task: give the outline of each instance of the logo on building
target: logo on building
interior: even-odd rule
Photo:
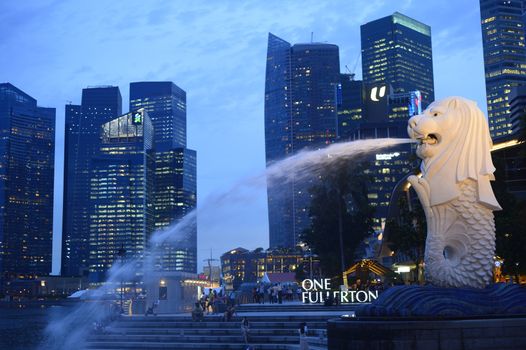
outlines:
[[[382,86],[380,87],[373,87],[371,90],[370,95],[370,99],[375,102],[381,101],[379,100],[384,97],[386,92],[386,86]]]
[[[135,112],[133,115],[132,122],[134,125],[138,125],[142,124],[143,120],[143,116],[142,112]]]

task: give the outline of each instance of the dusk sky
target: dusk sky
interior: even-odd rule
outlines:
[[[260,173],[265,169],[264,142],[264,86],[267,37],[270,32],[292,43],[309,42],[313,31],[315,41],[339,45],[341,70],[356,68],[357,78],[361,78],[360,43],[360,25],[391,14],[397,11],[431,26],[436,98],[459,95],[475,100],[485,113],[486,107],[479,6],[478,0],[444,1],[391,1],[387,0],[309,1],[89,1],[0,1],[0,82],[9,82],[38,100],[40,106],[57,108],[55,207],[55,238],[60,237],[61,227],[64,124],[64,105],[69,101],[79,105],[82,87],[101,85],[118,85],[123,97],[123,113],[128,111],[129,82],[138,81],[172,81],[187,92],[188,147],[197,150],[198,206],[214,207],[207,198],[220,196],[245,177]],[[198,239],[198,263],[200,267],[211,251],[215,259],[230,249],[240,246],[250,249],[268,246],[268,229],[265,186],[260,186],[243,192],[229,201],[227,206],[204,210],[199,216]],[[60,240],[54,239],[54,253],[59,252]],[[58,271],[58,258],[54,255],[54,272]]]

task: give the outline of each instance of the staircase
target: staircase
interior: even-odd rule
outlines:
[[[92,350],[129,349],[233,349],[244,350],[248,347],[244,342],[240,328],[242,317],[246,316],[250,323],[249,342],[253,349],[281,349],[288,350],[299,349],[299,340],[298,329],[301,322],[306,322],[309,330],[308,341],[312,350],[326,349],[326,323],[327,319],[351,312],[350,308],[341,309],[331,308],[319,309],[317,305],[292,305],[288,304],[260,305],[240,305],[232,321],[225,323],[220,315],[206,315],[202,322],[192,322],[190,315],[124,316],[110,326],[104,334],[92,334],[88,340],[87,348]]]

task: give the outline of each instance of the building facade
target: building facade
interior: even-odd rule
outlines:
[[[142,108],[147,112],[152,121],[155,132],[155,138],[154,143],[156,151],[162,151],[180,147],[186,147],[187,143],[186,100],[186,92],[171,81],[166,81],[162,82],[134,82],[130,83],[130,112]]]
[[[365,95],[363,81],[354,79],[354,74],[341,74],[337,92],[337,103],[338,125],[338,138],[342,140],[348,140],[351,135],[351,130],[353,126],[360,122],[364,114],[364,107]]]
[[[186,92],[172,82],[134,82],[130,84],[130,112],[141,108],[145,110],[151,118],[155,134],[153,147],[155,151],[154,223],[156,230],[166,229],[171,225],[177,222],[196,208],[197,198],[196,163],[196,151],[187,148],[186,121]],[[163,271],[176,271],[197,273],[197,224],[195,216],[184,232],[184,239],[163,243],[163,255],[160,262],[160,266]]]
[[[520,136],[521,128],[526,126],[522,124],[526,122],[525,117],[526,113],[526,85],[524,86],[520,86],[513,88],[510,94],[509,99],[510,120],[511,124],[511,133],[510,138],[516,138]]]
[[[37,106],[37,100],[9,83],[1,83],[0,88],[0,258],[0,279],[20,277],[28,278],[47,275],[51,272],[54,174],[55,119],[55,108],[45,108]]]
[[[480,0],[481,23],[487,100],[488,118],[491,137],[497,141],[507,138],[513,131],[509,107],[509,96],[513,88],[522,85],[526,85],[526,74],[525,19],[524,14],[526,7],[526,1],[518,0],[501,1],[497,0]]]
[[[283,273],[294,272],[298,278],[321,278],[320,273],[319,260],[317,256],[295,249],[274,249],[264,250],[260,248],[252,251],[242,248],[237,248],[225,253],[221,256],[221,269],[224,282],[228,290],[237,290],[242,283],[255,283],[261,280],[266,273]]]
[[[390,138],[407,138],[407,121],[411,116],[421,113],[434,99],[434,86],[431,39],[431,27],[397,12],[392,15],[361,25],[362,64],[363,77],[362,98],[362,115],[349,125],[342,133],[348,140]],[[386,148],[370,155],[367,159],[372,182],[369,187],[368,196],[370,204],[375,208],[374,225],[376,232],[381,233],[384,228],[392,192],[399,181],[418,166],[413,147],[409,144]],[[354,92],[352,98],[356,98],[356,92]]]
[[[156,230],[168,229],[172,225],[180,220],[195,209],[197,204],[196,159],[196,151],[185,148],[175,148],[167,151],[155,153],[155,188],[154,193],[155,215],[154,224]],[[194,214],[185,230],[183,238],[164,243],[164,251],[161,262],[162,271],[179,271],[193,273],[197,273],[197,218]]]
[[[337,137],[337,128],[338,122],[336,92],[340,79],[339,66],[339,50],[336,45],[316,43],[300,44],[293,45],[269,32],[267,56],[265,91],[265,143],[267,167],[276,162],[302,150],[323,147],[335,141]],[[313,185],[309,180],[300,182],[296,179],[278,184],[268,179],[267,188],[269,219],[270,248],[285,247],[293,247],[300,243],[302,231],[310,225],[308,209],[310,202],[310,195],[307,189]]]
[[[83,88],[81,105],[65,105],[65,122],[64,191],[62,249],[62,257],[61,276],[75,276],[88,275],[90,250],[89,246],[90,232],[90,219],[89,214],[92,159],[98,156],[100,149],[100,126],[122,114],[122,100],[119,88],[110,86]]]
[[[368,85],[379,86],[391,84],[393,93],[408,93],[415,90],[421,91],[422,101],[424,108],[434,100],[434,87],[431,36],[431,28],[424,24],[397,12],[395,14],[361,25],[362,74],[364,83]]]
[[[153,153],[153,125],[145,110],[138,110],[124,115],[103,124],[100,130],[101,142],[99,155],[92,159],[90,173],[90,204],[88,208],[90,222],[89,229],[89,274],[91,283],[99,283],[106,281],[106,273],[116,260],[120,259],[141,261],[154,227],[154,205],[153,200],[155,159]],[[122,251],[119,257],[118,250]]]
[[[379,150],[369,156],[364,160],[368,163],[367,172],[370,177],[371,181],[369,185],[367,194],[369,203],[375,210],[373,221],[373,227],[377,233],[383,232],[388,212],[389,205],[393,191],[397,184],[417,167],[418,163],[414,155],[414,147],[410,144],[403,144]],[[350,140],[386,138],[407,138],[407,121],[399,121],[398,122],[378,123],[370,122],[362,123],[355,125],[351,131]]]

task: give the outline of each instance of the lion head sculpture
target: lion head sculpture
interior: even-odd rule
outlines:
[[[501,209],[491,189],[490,180],[494,180],[493,173],[496,169],[493,165],[490,152],[492,145],[487,121],[475,102],[461,97],[449,97],[434,102],[421,114],[410,118],[408,125],[408,132],[410,137],[419,141],[417,148],[417,155],[422,159],[421,170],[424,178],[428,181],[430,189],[429,200],[431,206],[442,204],[450,201],[459,196],[458,184],[468,178],[478,182],[478,201],[493,211]]]

